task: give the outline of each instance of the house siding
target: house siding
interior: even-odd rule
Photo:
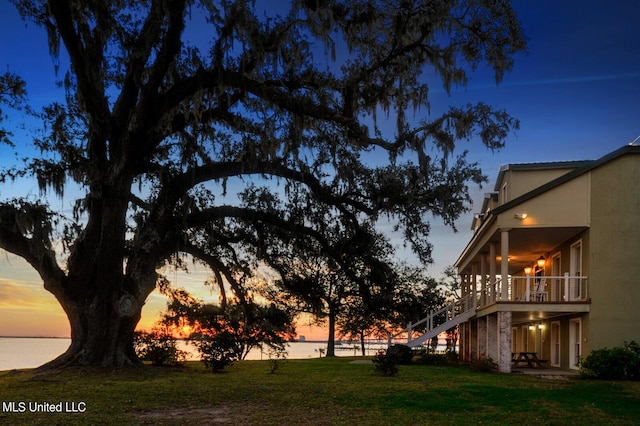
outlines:
[[[626,341],[635,340],[640,342],[640,310],[638,306],[640,299],[640,262],[638,258],[640,251],[640,169],[637,155],[626,155],[618,158],[592,171],[592,214],[591,241],[589,253],[590,272],[589,270],[590,292],[593,301],[590,317],[591,323],[588,346],[592,349],[607,347],[620,346]]]
[[[538,169],[530,170],[511,170],[506,173],[504,181],[507,183],[508,200],[512,200],[565,174],[574,169],[572,168],[553,168],[555,169],[542,170]]]
[[[497,221],[497,227],[502,228],[552,227],[571,226],[588,226],[590,221],[589,176],[583,175],[565,184],[529,200],[523,202],[499,215]],[[527,213],[528,217],[523,220],[515,219],[515,213]]]

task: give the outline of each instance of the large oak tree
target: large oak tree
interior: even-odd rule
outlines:
[[[32,139],[41,153],[23,166],[4,170],[3,176],[34,176],[43,191],[75,196],[80,192],[71,218],[52,211],[44,201],[6,200],[0,204],[0,247],[25,259],[41,275],[45,289],[54,295],[70,319],[72,343],[68,350],[48,366],[88,365],[121,366],[136,363],[131,341],[144,302],[158,284],[158,269],[182,252],[208,265],[222,292],[230,288],[241,303],[246,302],[246,278],[259,261],[275,262],[285,251],[318,250],[338,267],[350,270],[343,246],[326,237],[328,229],[348,241],[380,217],[391,217],[409,246],[426,262],[430,257],[428,216],[435,215],[450,224],[469,207],[468,182],[483,180],[479,167],[454,151],[455,141],[475,138],[491,149],[499,148],[517,121],[484,104],[451,107],[442,114],[430,116],[428,75],[434,75],[447,91],[454,85],[465,85],[469,71],[484,63],[494,70],[497,82],[511,68],[513,55],[525,47],[520,25],[506,0],[299,0],[290,2],[207,0],[14,0],[23,18],[45,28],[58,77],[66,89],[67,97],[42,111],[42,133]],[[0,97],[4,102],[21,93],[3,88]]]

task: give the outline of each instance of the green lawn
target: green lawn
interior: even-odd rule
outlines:
[[[372,364],[351,364],[353,358],[341,357],[336,359],[289,360],[276,374],[270,374],[268,361],[246,361],[238,363],[219,374],[211,373],[195,362],[178,369],[146,367],[142,369],[107,372],[99,370],[73,370],[60,373],[35,374],[31,371],[0,372],[0,424],[153,424],[198,425],[215,424],[306,425],[503,424],[640,424],[640,383],[551,379],[530,376],[478,373],[462,367],[401,366],[397,377],[384,377],[375,372]],[[30,413],[30,402],[50,402],[55,408],[59,402],[68,403],[66,408],[84,412],[53,413],[49,412]],[[18,411],[22,401],[25,413],[9,413],[10,401]]]

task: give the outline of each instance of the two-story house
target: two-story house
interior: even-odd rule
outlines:
[[[622,346],[625,341],[640,340],[640,157],[640,145],[627,145],[597,160],[564,162],[511,164],[501,167],[493,192],[486,195],[480,212],[473,220],[473,236],[455,263],[461,277],[467,315],[460,324],[460,355],[468,360],[490,357],[497,363],[501,372],[511,372],[514,354],[535,353],[545,366],[563,369],[578,369],[580,360],[592,350],[605,347]]]

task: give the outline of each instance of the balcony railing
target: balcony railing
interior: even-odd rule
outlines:
[[[393,335],[389,332],[388,339],[389,346],[392,342],[401,340],[411,346],[415,346],[471,317],[476,314],[476,309],[500,301],[539,303],[583,302],[588,300],[588,285],[587,277],[581,276],[571,276],[567,273],[562,276],[510,276],[507,282],[507,298],[502,298],[502,283],[500,277],[492,284],[487,284],[485,289],[476,291],[474,298],[471,293],[447,305],[438,311],[433,311],[426,317],[415,323],[411,323],[404,329]],[[415,329],[423,325],[427,325],[416,334]]]
[[[394,334],[388,333],[388,343],[399,342],[411,346],[415,346],[422,343],[427,340],[467,319],[475,314],[474,301],[470,294],[446,305],[438,311],[432,311],[424,318],[414,323],[409,323],[406,328]]]
[[[567,273],[562,276],[511,276],[506,284],[508,286],[506,299],[502,297],[502,284],[500,280],[496,281],[493,285],[488,284],[484,291],[480,290],[478,293],[478,306],[483,306],[498,301],[506,301],[538,303],[555,302],[573,302],[586,301],[588,298],[588,284],[587,277],[581,276],[572,276]]]

